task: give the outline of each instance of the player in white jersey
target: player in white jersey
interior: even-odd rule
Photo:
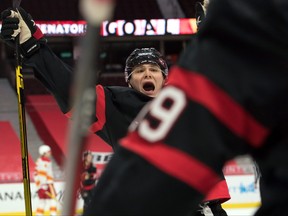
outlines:
[[[35,175],[35,182],[37,189],[38,198],[39,198],[36,210],[36,216],[40,216],[44,215],[44,212],[47,205],[49,205],[50,215],[52,216],[56,216],[57,214],[56,197],[56,191],[55,193],[53,174],[52,167],[52,163],[50,159],[52,153],[51,152],[51,148],[47,145],[41,145],[39,148],[39,152],[40,156],[37,160],[36,162]]]

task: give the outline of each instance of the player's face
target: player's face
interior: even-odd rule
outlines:
[[[93,156],[90,154],[88,154],[85,159],[87,160],[85,161],[89,163],[92,162]]]
[[[157,96],[162,87],[164,86],[165,82],[162,72],[159,66],[158,65],[150,64],[143,64],[134,68],[132,72],[131,77],[129,82],[130,86],[148,96],[153,97]]]
[[[51,157],[52,153],[51,151],[47,152],[43,155],[49,158]]]

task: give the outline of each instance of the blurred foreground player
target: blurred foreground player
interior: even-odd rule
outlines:
[[[125,71],[125,77],[128,87],[108,86],[97,85],[95,91],[97,95],[96,112],[93,124],[90,129],[97,134],[117,151],[118,146],[117,141],[127,133],[127,129],[129,125],[139,112],[143,106],[157,96],[164,85],[168,74],[168,68],[164,58],[155,48],[141,48],[133,51],[126,60]],[[13,43],[15,36],[20,34],[20,47],[22,52],[24,64],[35,68],[35,75],[50,91],[54,96],[63,112],[69,116],[71,109],[69,102],[72,74],[73,76],[73,70],[59,59],[49,48],[45,41],[44,36],[34,22],[30,15],[24,9],[20,8],[18,13],[9,9],[2,12],[2,18],[3,20],[1,33],[6,42]],[[220,215],[225,216],[225,213],[220,204],[230,198],[226,182],[223,178],[212,193],[210,193],[202,203],[199,213],[207,209]]]
[[[288,52],[288,0],[253,0],[212,0],[209,6],[207,16],[194,41],[183,52],[177,66],[173,67],[170,71],[168,84],[146,109],[138,119],[130,127],[130,134],[120,142],[121,146],[106,168],[96,188],[92,204],[86,215],[169,215],[186,216],[192,209],[196,209],[198,204],[218,181],[224,164],[228,160],[240,155],[250,153],[258,163],[262,176],[261,192],[262,196],[262,205],[255,215],[260,216],[279,216],[285,214],[285,209],[288,199]]]

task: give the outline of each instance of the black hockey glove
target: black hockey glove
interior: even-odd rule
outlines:
[[[27,13],[24,9],[20,7],[17,11],[13,11],[12,9],[8,9],[4,10],[1,14],[2,23],[1,34],[1,38],[10,46],[15,47],[15,37],[19,34],[20,51],[23,56],[28,57],[35,53],[40,47],[40,43],[47,43],[41,31],[32,19],[31,15]]]

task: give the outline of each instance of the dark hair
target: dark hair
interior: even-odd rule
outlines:
[[[88,155],[92,155],[93,156],[92,152],[88,150],[84,152],[83,155],[82,159],[84,160]]]

